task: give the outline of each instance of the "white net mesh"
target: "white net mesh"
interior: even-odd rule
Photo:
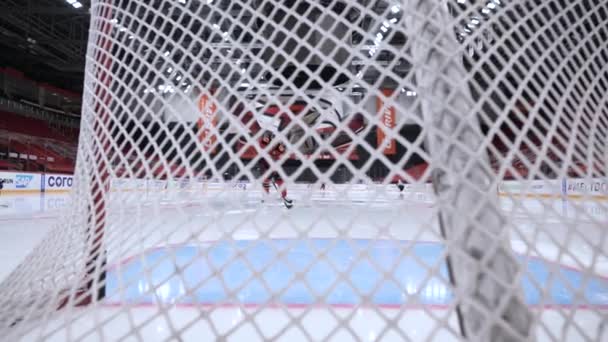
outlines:
[[[608,339],[605,327],[608,300],[607,199],[607,11],[604,1],[527,0],[447,1],[411,0],[241,0],[159,0],[153,1],[93,0],[77,171],[70,211],[56,228],[0,286],[0,335],[10,340],[261,340],[532,341],[598,341]]]

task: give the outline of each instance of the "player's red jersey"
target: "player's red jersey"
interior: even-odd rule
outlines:
[[[278,172],[276,172],[275,166],[270,163],[266,160],[262,158],[260,164],[264,171],[270,171],[270,174],[263,180],[263,187],[265,192],[268,193],[272,182],[280,193],[287,207],[291,208],[292,204],[291,200],[287,199],[287,190],[283,185],[283,181],[280,177]],[[259,142],[261,148],[266,148],[270,145],[270,148],[268,152],[273,161],[279,160],[286,151],[285,145],[279,142],[274,143],[272,134],[268,133],[263,135]]]
[[[277,160],[281,158],[281,157],[286,151],[285,145],[281,143],[275,143],[273,144],[272,141],[273,140],[270,136],[265,134],[260,140],[260,145],[262,148],[266,148],[267,146],[272,144],[271,149],[268,151],[270,155],[273,160]]]

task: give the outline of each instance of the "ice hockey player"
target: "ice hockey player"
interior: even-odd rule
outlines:
[[[265,192],[268,194],[270,190],[271,185],[274,186],[277,191],[280,191],[285,206],[290,210],[293,206],[293,200],[287,198],[287,190],[283,185],[283,181],[280,177],[279,173],[273,170],[269,162],[262,158],[260,162],[262,174],[270,170],[271,170],[270,174],[265,178],[262,185]],[[263,149],[270,145],[271,147],[269,153],[273,161],[277,161],[286,151],[285,145],[279,142],[273,145],[271,145],[274,135],[270,132],[265,132],[260,141],[260,145]]]
[[[397,179],[396,185],[399,190],[402,193],[403,192],[405,188],[405,184],[400,180],[402,179]]]
[[[1,178],[0,179],[0,195],[1,195],[3,188],[5,180]]]
[[[322,197],[325,198],[326,194],[326,185],[323,181],[323,183],[321,183],[321,185],[320,189],[322,192]]]

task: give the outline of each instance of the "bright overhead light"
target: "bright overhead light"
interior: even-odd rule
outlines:
[[[158,86],[158,90],[162,92],[163,94],[168,93],[174,93],[175,91],[174,87],[168,84],[164,85],[160,85]]]
[[[83,7],[83,5],[77,0],[66,0],[67,3],[71,5],[75,8],[77,9]]]

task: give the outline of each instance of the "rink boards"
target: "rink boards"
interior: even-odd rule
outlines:
[[[595,179],[569,179],[565,178],[552,180],[508,181],[499,182],[496,188],[497,194],[501,196],[549,197],[580,198],[594,200],[608,200],[608,180],[599,178]],[[217,180],[195,179],[169,180],[118,178],[111,178],[110,183],[110,190],[114,192],[131,192],[188,191],[216,193],[216,192],[261,191],[261,182],[235,181],[221,182]],[[74,186],[75,182],[73,175],[36,173],[10,172],[0,171],[0,179],[4,180],[2,193],[13,193],[68,192]],[[319,184],[310,184],[292,183],[287,186],[297,192],[308,191],[322,191],[329,195],[337,193],[367,194],[372,193],[395,192],[396,188],[393,184],[371,183],[327,184],[323,191]],[[434,190],[429,183],[422,184],[406,184],[404,193],[417,193],[432,196]]]

